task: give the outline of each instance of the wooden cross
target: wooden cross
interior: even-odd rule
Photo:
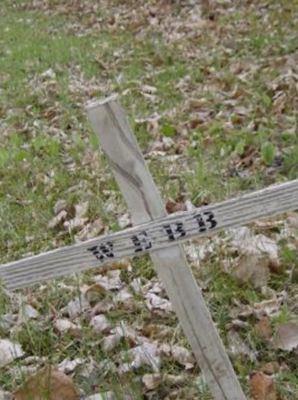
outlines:
[[[193,237],[209,235],[219,230],[242,225],[257,219],[283,212],[298,209],[298,179],[216,204],[206,206],[190,211],[167,215],[160,195],[145,162],[136,140],[129,126],[124,112],[114,95],[104,100],[91,103],[86,108],[93,128],[100,138],[102,147],[129,208],[134,226],[121,232],[114,233],[17,261],[0,266],[0,277],[8,289],[15,289],[29,286],[39,282],[96,267],[123,257],[141,255],[149,252],[159,277],[163,284],[198,363],[201,368],[215,400],[245,400],[244,394],[204,301],[201,291],[196,282],[187,263],[185,255],[180,243]]]

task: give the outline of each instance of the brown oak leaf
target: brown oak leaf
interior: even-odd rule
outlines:
[[[59,371],[50,367],[47,367],[28,378],[26,382],[14,393],[14,400],[66,400],[79,400],[79,395],[70,377]]]
[[[262,372],[254,372],[250,377],[250,383],[249,381],[251,395],[253,400],[277,400],[277,395],[275,386],[274,381],[273,379]]]

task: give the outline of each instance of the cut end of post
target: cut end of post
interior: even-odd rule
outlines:
[[[118,94],[113,94],[109,96],[101,99],[100,99],[88,101],[85,106],[85,108],[87,111],[91,111],[92,109],[100,107],[106,104],[114,101],[118,98]]]

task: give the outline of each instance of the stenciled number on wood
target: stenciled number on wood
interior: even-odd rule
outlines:
[[[114,258],[114,252],[113,250],[114,246],[113,242],[109,241],[103,244],[97,245],[87,249],[88,251],[92,252],[92,253],[98,260],[103,261],[104,261],[109,258]]]
[[[205,236],[220,230],[240,226],[260,218],[298,209],[298,180],[287,182],[251,193],[213,205],[173,215],[166,215],[162,201],[126,121],[122,109],[110,98],[89,107],[89,116],[96,132],[100,134],[104,151],[110,160],[113,168],[118,167],[114,172],[118,183],[130,208],[134,226],[123,232],[118,232],[92,239],[86,243],[79,243],[6,264],[0,266],[0,276],[7,288],[12,290],[30,286],[36,283],[96,267],[102,264],[129,256],[138,255],[149,252],[180,321],[213,395],[216,400],[245,400],[245,397],[212,321],[210,314],[204,302],[201,291],[198,287],[187,264],[182,248],[176,244],[197,236]],[[132,185],[135,189],[132,196],[128,186]]]
[[[210,230],[216,227],[217,225],[217,221],[215,220],[214,213],[211,211],[205,211],[201,214],[199,213],[194,216],[195,220],[196,219],[199,226],[199,232],[203,232],[207,230]]]
[[[186,236],[186,232],[184,229],[183,223],[181,222],[176,222],[178,223],[168,224],[163,226],[164,229],[168,236],[168,240],[173,241],[185,236]]]
[[[213,211],[204,211],[204,212],[195,214],[193,218],[197,223],[199,232],[203,232],[214,229],[217,225],[217,222],[214,215]],[[103,262],[110,258],[115,258],[114,247],[114,243],[111,241],[105,243],[99,244],[87,249],[89,251],[99,260]],[[170,242],[180,239],[187,235],[187,231],[183,222],[178,221],[178,222],[171,223],[163,225],[163,229],[167,236],[167,241]],[[153,243],[149,233],[145,230],[141,232],[130,237],[130,239],[135,247],[135,253],[142,252],[153,248]]]
[[[147,232],[145,230],[137,235],[133,235],[131,238],[132,241],[135,246],[135,251],[136,253],[142,251],[148,250],[148,249],[152,248],[152,243]]]

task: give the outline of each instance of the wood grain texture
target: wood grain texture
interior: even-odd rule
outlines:
[[[298,179],[253,192],[219,203],[199,208],[192,211],[172,214],[116,233],[105,235],[80,243],[8,263],[0,266],[0,276],[7,288],[11,290],[30,286],[34,284],[103,265],[110,261],[115,261],[125,257],[137,256],[147,253],[151,250],[155,250],[172,246],[165,231],[164,226],[169,225],[183,224],[186,234],[177,238],[175,242],[181,242],[196,237],[210,235],[224,229],[237,227],[261,218],[288,211],[298,209]],[[115,258],[111,259],[107,258],[101,262],[87,249],[102,245],[108,242],[113,242]],[[214,228],[200,232],[196,217],[198,215],[204,215],[205,212],[212,212],[218,224]],[[151,249],[144,249],[136,253],[136,249],[131,237],[142,235],[142,232],[146,232],[152,243]]]
[[[218,400],[243,400],[245,397],[222,343],[216,330],[199,288],[196,283],[185,258],[184,252],[179,244],[175,244],[169,248],[150,251],[150,253],[159,277],[163,283],[183,329],[191,345],[192,349],[201,368],[214,398]],[[135,224],[143,223],[166,215],[161,197],[145,164],[143,157],[133,134],[130,129],[123,110],[115,99],[111,99],[98,105],[94,104],[87,110],[94,130],[100,136],[102,147],[108,159],[122,193],[126,201]]]
[[[141,255],[150,251],[160,277],[165,284],[168,293],[199,363],[202,367],[215,399],[245,399],[213,325],[199,289],[193,279],[185,260],[183,252],[177,243],[199,236],[210,235],[222,229],[240,226],[257,219],[292,210],[298,210],[298,180],[288,182],[273,186],[213,205],[202,207],[192,211],[166,215],[160,196],[147,169],[134,137],[129,128],[124,113],[113,97],[102,102],[93,103],[88,107],[91,120],[95,129],[99,133],[105,150],[127,201],[130,206],[134,223],[139,225],[121,232],[105,235],[85,242],[51,251],[0,266],[0,277],[8,289],[22,288],[44,281],[86,270],[93,267],[98,267],[127,256]],[[113,243],[114,257],[100,260],[87,249],[104,245],[109,242]],[[177,236],[173,245],[165,231],[165,226],[174,226],[182,223],[185,236]],[[136,247],[132,238],[145,232],[150,240],[151,247],[142,249],[136,253]],[[202,230],[198,223],[198,215],[206,219],[211,211],[217,226],[207,225],[208,229]]]

